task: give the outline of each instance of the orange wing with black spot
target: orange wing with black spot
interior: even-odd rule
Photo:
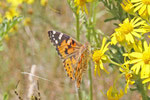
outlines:
[[[49,31],[48,33],[51,41],[56,48],[57,51],[61,58],[62,59],[63,59],[64,68],[66,71],[68,76],[73,80],[75,80],[76,78],[77,84],[78,89],[80,87],[80,83],[82,78],[82,75],[84,71],[87,67],[85,67],[86,61],[85,52],[86,54],[87,49],[84,48],[84,46],[69,36],[65,34],[59,32],[53,31]]]

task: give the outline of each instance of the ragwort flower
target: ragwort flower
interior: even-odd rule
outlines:
[[[26,19],[25,17],[23,24],[25,25],[23,26],[27,26],[31,25],[31,19],[32,18],[28,17]]]
[[[119,24],[120,27],[119,27],[115,29],[115,33],[113,33],[111,37],[112,37],[111,39],[111,43],[115,45],[117,42],[121,43],[125,43],[127,42],[128,44],[133,43],[135,42],[134,38],[136,37],[140,38],[141,37],[140,33],[146,33],[146,31],[144,27],[145,25],[146,27],[146,23],[143,19],[142,21],[141,18],[134,18],[131,20],[130,21],[127,17],[123,22],[123,24]]]
[[[133,11],[133,6],[130,0],[123,0],[121,4],[121,5],[124,10],[125,11],[129,13],[130,14],[134,14]]]
[[[34,0],[23,0],[28,4],[33,4],[34,2]]]
[[[143,48],[145,49],[139,49],[138,50],[137,52],[135,48],[135,52],[130,53],[128,54],[124,54],[124,56],[128,56],[130,60],[129,59],[129,64],[133,64],[133,67],[132,65],[131,70],[133,70],[136,74],[140,74],[142,76],[139,76],[143,79],[148,78],[150,77],[150,44],[149,47],[146,41],[144,41],[143,45]],[[139,44],[139,48],[141,48],[142,46],[140,45]]]
[[[120,94],[116,88],[111,86],[107,92],[107,96],[108,100],[119,100],[124,94],[122,90],[120,90]]]
[[[48,4],[48,0],[41,0],[40,2],[42,6],[46,6]]]
[[[133,4],[134,2],[133,7],[135,7],[134,12],[138,11],[139,15],[142,15],[143,13],[147,13],[147,16],[150,16],[150,0],[131,0],[131,1]]]
[[[129,85],[131,85],[135,83],[135,82],[131,80],[133,76],[133,71],[129,69],[129,65],[127,64],[125,64],[121,66],[120,70],[122,73],[122,75],[125,75],[126,83],[125,89],[125,93],[127,93],[127,89],[129,88]]]
[[[6,18],[11,20],[14,16],[18,16],[19,14],[16,10],[16,8],[12,7],[14,8],[9,8],[9,9],[5,14],[5,16]]]
[[[110,73],[108,72],[107,71],[104,67],[103,64],[103,62],[107,60],[107,55],[106,57],[105,53],[108,49],[108,44],[109,46],[110,42],[106,44],[106,38],[104,38],[102,42],[102,45],[100,50],[95,50],[93,54],[93,58],[92,56],[94,63],[95,61],[95,71],[94,69],[95,73],[95,76],[98,70],[98,74],[100,77],[100,69],[104,70],[106,73]]]
[[[88,11],[86,7],[86,3],[88,2],[92,2],[92,0],[74,0],[75,6],[78,6],[77,13],[79,13],[80,8],[83,12],[85,9],[85,11],[88,15]]]
[[[3,19],[1,13],[0,14],[0,22],[1,24]]]
[[[22,4],[24,0],[7,0],[8,3],[12,3],[11,4],[12,7],[16,7],[21,4]]]

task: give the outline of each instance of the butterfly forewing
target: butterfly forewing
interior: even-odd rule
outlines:
[[[50,31],[48,32],[51,42],[52,42],[55,47],[56,45],[56,49],[58,53],[61,57],[63,59],[64,59],[70,55],[75,54],[78,50],[79,52],[80,46],[83,46],[81,44],[73,39],[69,36],[65,34],[58,32],[54,31]]]

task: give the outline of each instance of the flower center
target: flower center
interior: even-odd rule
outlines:
[[[127,73],[126,75],[125,73],[126,80],[131,80],[129,79],[133,76],[132,75],[131,73]]]
[[[86,0],[77,0],[80,2],[78,2],[80,6],[83,6],[86,2]]]
[[[120,28],[120,32],[125,35],[126,34],[127,34],[133,31],[133,27],[131,23],[130,25],[129,21],[128,23],[123,23],[121,27]]]
[[[144,52],[143,55],[143,60],[145,63],[146,64],[150,64],[150,48],[149,50]]]
[[[100,50],[96,50],[93,55],[93,60],[97,63],[101,60],[102,54]]]
[[[150,5],[150,0],[142,0],[142,2],[146,5]]]

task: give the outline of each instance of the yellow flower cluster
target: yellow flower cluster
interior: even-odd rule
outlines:
[[[145,83],[150,82],[150,44],[148,45],[149,44],[145,41],[144,40],[143,44],[139,42],[137,46],[134,47],[134,52],[129,53],[125,53],[124,56],[126,56],[130,58],[128,62],[128,64],[129,64],[133,65],[131,66],[131,70],[136,74],[139,74],[141,79],[144,79],[143,83]],[[150,84],[148,88],[150,89]]]
[[[6,18],[10,20],[14,17],[17,16],[19,16],[21,12],[19,8],[20,8],[23,3],[32,4],[33,4],[35,0],[5,0],[7,1],[3,0],[1,1],[0,2],[0,8],[5,9],[3,11],[7,10],[5,11],[7,12],[3,12],[4,14],[5,15],[0,14],[0,24],[2,22],[3,18]],[[42,6],[46,6],[48,2],[48,0],[40,0]]]
[[[150,32],[150,25],[147,23],[150,22],[146,19],[149,19],[150,13],[150,0],[123,0],[121,4],[122,8],[127,12],[135,17],[131,19],[127,18],[122,22],[124,23],[119,24],[119,27],[115,29],[115,31],[111,36],[111,44],[113,45],[117,45],[117,43],[121,44],[125,48],[127,53],[124,53],[123,55],[125,59],[125,63],[120,67],[120,70],[125,77],[126,80],[125,93],[127,93],[127,89],[129,88],[129,85],[131,85],[135,83],[133,76],[137,75],[143,80],[143,84],[147,83],[149,84],[148,89],[150,89],[150,45],[146,40],[142,41],[140,40],[145,37],[143,35],[146,33]],[[137,16],[137,11],[140,16],[138,18]],[[146,20],[143,19],[145,18]],[[127,59],[129,60],[126,60]]]
[[[145,21],[140,18],[134,18],[131,20],[128,19],[130,18],[126,18],[121,25],[120,23],[119,26],[119,27],[115,29],[115,33],[113,33],[111,37],[112,37],[111,39],[111,43],[115,45],[117,42],[122,43],[122,44],[126,43],[130,44],[131,43],[135,43],[135,37],[141,38],[141,34],[140,36],[141,32],[143,34],[147,32],[145,29],[145,28],[147,25]]]
[[[104,66],[103,65],[107,60],[108,62],[108,56],[107,58],[106,52],[108,49],[108,45],[111,43],[111,45],[118,45],[118,44],[124,47],[126,52],[128,52],[123,54],[125,60],[124,64],[120,65],[121,76],[120,77],[124,76],[126,80],[125,93],[127,93],[127,89],[129,88],[129,85],[133,85],[135,82],[135,76],[140,76],[139,78],[143,80],[143,84],[147,83],[149,84],[148,89],[150,89],[150,43],[148,46],[148,42],[140,40],[144,38],[144,34],[150,32],[150,25],[147,23],[150,22],[146,19],[149,19],[150,13],[150,0],[123,0],[121,4],[122,8],[128,13],[133,15],[132,19],[130,18],[126,18],[123,22],[118,25],[120,26],[116,28],[114,33],[111,36],[111,42],[107,43],[106,45],[106,38],[103,39],[102,45],[100,50],[95,50],[93,54],[93,60],[95,63],[95,76],[98,71],[98,75],[100,76],[100,69],[101,69],[108,73]],[[111,87],[108,91],[107,96],[109,97],[111,97],[107,99],[117,100],[121,97],[122,93],[122,91],[120,95],[121,96],[112,96],[112,92],[113,88]],[[113,97],[115,98],[117,99],[113,99]],[[138,17],[137,15],[138,13]]]
[[[142,18],[149,19],[150,15],[150,0],[123,0],[121,5],[124,10],[130,14],[134,14],[134,16],[137,11],[138,13]]]

